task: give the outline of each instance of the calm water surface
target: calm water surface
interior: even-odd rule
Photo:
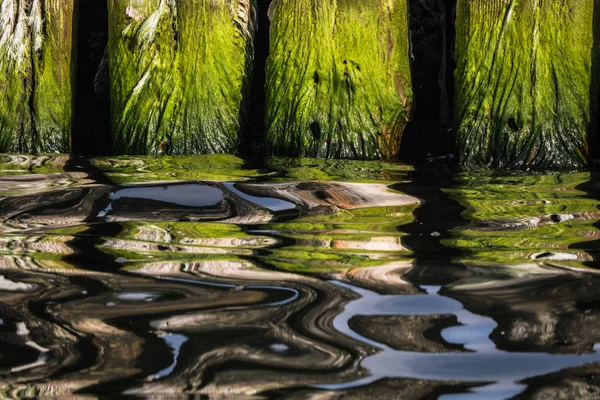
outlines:
[[[410,399],[591,398],[600,395],[600,283],[598,253],[600,245],[600,180],[594,173],[498,174],[458,170],[441,161],[415,166],[382,163],[276,159],[251,164],[231,156],[175,158],[100,158],[0,156],[0,397],[128,395],[137,398],[160,395],[307,399],[384,398]]]

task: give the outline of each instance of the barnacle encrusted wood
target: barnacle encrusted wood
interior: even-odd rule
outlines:
[[[130,154],[178,154],[223,153],[235,151],[244,110],[244,100],[251,63],[255,11],[251,0],[109,0],[109,73],[111,104],[111,128],[114,152]]]
[[[0,0],[0,152],[69,152],[71,141],[75,58],[73,54],[74,34],[74,0]]]
[[[268,154],[296,156],[369,159],[392,158],[398,151],[403,130],[407,122],[412,100],[409,49],[408,17],[406,0],[273,0],[270,11],[271,25],[270,55],[267,62],[266,107],[266,131],[265,146]]]
[[[574,168],[586,166],[589,158],[589,148],[591,96],[598,96],[591,87],[592,65],[594,0],[458,0],[456,28],[456,103],[457,155],[462,163],[507,168]]]

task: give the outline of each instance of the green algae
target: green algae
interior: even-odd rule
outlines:
[[[0,3],[0,94],[0,152],[45,153],[70,151],[73,111],[75,58],[74,53],[74,34],[75,0],[47,0],[43,2],[32,0],[5,0]]]
[[[592,84],[590,93],[591,99],[591,127],[592,139],[591,137],[593,156],[598,157],[600,150],[598,137],[600,134],[600,0],[596,0],[594,6],[594,20],[593,24],[594,28],[594,45],[592,67]]]
[[[456,38],[456,99],[455,122],[457,133],[456,150],[460,163],[505,168],[579,168],[588,165],[589,156],[591,93],[594,0],[567,0],[551,1],[529,0],[510,1],[504,0],[459,0],[457,5]]]
[[[268,154],[299,157],[375,159],[394,157],[398,152],[403,129],[407,121],[412,101],[411,77],[410,73],[407,5],[405,0],[325,0],[274,0],[270,12],[272,18],[270,52],[267,64],[265,149]]]
[[[243,101],[247,89],[252,53],[252,41],[254,29],[254,7],[248,0],[192,0],[183,2],[170,0],[145,0],[134,3],[123,0],[109,0],[109,59],[111,106],[111,128],[113,140],[113,151],[118,154],[197,154],[230,153],[235,151],[244,113]]]

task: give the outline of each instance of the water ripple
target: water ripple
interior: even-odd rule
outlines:
[[[456,172],[442,163],[416,167],[384,163],[273,159],[254,166],[231,156],[144,159],[132,157],[87,159],[59,156],[0,156],[0,392],[4,397],[133,395],[138,396],[251,396],[273,398],[504,398],[591,397],[600,391],[600,315],[598,263],[600,186],[595,175],[582,173],[502,176],[477,172]]]

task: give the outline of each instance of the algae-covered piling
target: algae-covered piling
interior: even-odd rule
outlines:
[[[243,112],[243,104],[251,65],[254,7],[251,0],[138,0],[134,2],[127,0],[109,0],[109,64],[111,107],[111,127],[114,152],[130,154],[177,154],[222,153],[235,151]]]
[[[70,149],[73,107],[73,90],[75,58],[73,54],[74,41],[75,0],[0,0],[0,152],[68,152]]]
[[[594,28],[594,45],[592,67],[592,87],[590,91],[591,101],[591,130],[592,138],[591,142],[593,147],[592,156],[596,158],[600,156],[600,141],[598,137],[600,134],[600,0],[595,0],[594,7],[594,20],[593,24]]]
[[[456,105],[457,153],[462,163],[507,168],[576,168],[586,166],[589,158],[591,96],[597,96],[592,89],[593,12],[595,0],[509,0],[458,0],[456,28]]]
[[[393,157],[398,151],[403,129],[407,122],[412,100],[410,71],[407,0],[273,0],[270,11],[271,25],[270,55],[267,63],[265,148],[268,154],[294,156],[371,159]]]

